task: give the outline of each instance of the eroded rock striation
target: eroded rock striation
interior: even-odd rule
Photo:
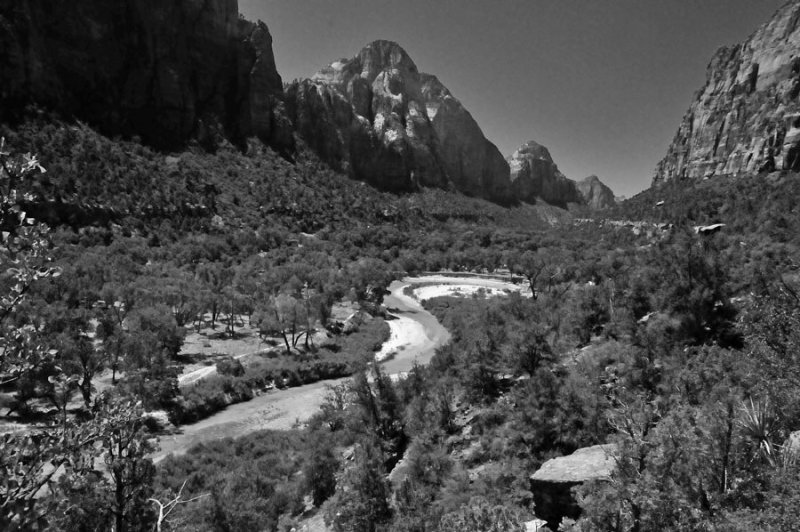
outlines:
[[[366,46],[353,58],[336,61],[309,79],[294,82],[287,90],[287,104],[290,116],[300,137],[328,163],[358,179],[388,190],[400,191],[428,187],[452,188],[466,194],[505,204],[513,201],[508,166],[497,148],[487,140],[471,115],[435,76],[419,72],[414,62],[398,44],[388,41],[375,41]]]
[[[587,206],[593,210],[600,210],[612,207],[616,204],[616,200],[613,191],[606,185],[595,175],[591,175],[576,184],[578,190]]]
[[[575,182],[569,179],[562,174],[554,162],[548,149],[534,141],[529,141],[523,145],[508,158],[512,191],[515,197],[522,201],[533,203],[539,198],[548,203],[562,207],[566,207],[568,203],[583,203],[583,197],[579,191]]]
[[[239,17],[237,0],[171,0],[145,0],[54,2],[47,0],[0,0],[0,107],[0,120],[10,119],[31,102],[58,111],[63,117],[84,120],[107,134],[138,135],[149,144],[162,148],[178,147],[193,138],[213,145],[221,136],[239,143],[254,135],[281,151],[291,150],[294,142],[291,125],[283,110],[282,81],[275,67],[270,34],[265,24],[247,22]]]
[[[712,176],[785,169],[800,170],[800,37],[800,1],[795,0],[788,3],[778,10],[771,20],[764,24],[743,43],[732,47],[723,47],[716,53],[708,67],[706,84],[697,94],[669,148],[666,157],[657,165],[653,185],[673,179],[699,179]]]

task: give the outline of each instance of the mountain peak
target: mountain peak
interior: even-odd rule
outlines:
[[[394,41],[378,40],[365,45],[354,58],[336,61],[313,76],[310,81],[300,81],[287,90],[287,103],[299,134],[326,162],[358,179],[388,190],[413,190],[423,187],[449,188],[501,203],[513,202],[507,164],[497,148],[487,140],[471,115],[435,76],[421,73],[405,50]]]
[[[339,84],[355,75],[360,77],[371,83],[383,72],[390,71],[397,71],[406,76],[415,76],[419,74],[417,67],[406,51],[396,42],[385,40],[376,40],[363,47],[355,57],[348,59],[340,59],[332,63],[315,74],[311,80]]]
[[[577,183],[577,187],[584,199],[587,205],[593,210],[599,210],[611,207],[615,205],[616,201],[613,191],[606,185],[595,175],[590,175]]]
[[[547,161],[552,163],[553,161],[552,157],[547,147],[544,146],[533,140],[530,140],[523,144],[522,144],[510,158],[510,159],[519,158],[523,156],[526,156]]]
[[[564,176],[554,162],[548,149],[537,142],[531,140],[519,147],[508,159],[513,190],[516,197],[523,201],[533,203],[539,198],[547,202],[558,206],[565,207],[570,203],[581,203],[581,196],[576,188],[575,183]]]

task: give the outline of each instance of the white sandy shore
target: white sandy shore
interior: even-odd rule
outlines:
[[[422,324],[406,316],[400,316],[386,322],[390,328],[390,338],[384,343],[379,351],[375,355],[375,360],[381,362],[388,358],[397,354],[401,351],[423,343],[428,339]]]
[[[482,292],[486,297],[490,297],[509,294],[511,292],[521,292],[522,287],[517,285],[503,286],[490,286],[475,284],[437,284],[435,285],[421,286],[413,290],[414,297],[420,301],[424,301],[430,299],[443,296],[454,297],[471,297]]]

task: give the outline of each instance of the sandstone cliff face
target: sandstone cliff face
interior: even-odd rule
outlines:
[[[501,203],[512,201],[508,167],[497,148],[485,138],[474,119],[434,76],[420,73],[408,54],[398,44],[388,41],[377,41],[367,45],[355,58],[336,61],[309,79],[293,83],[287,91],[287,107],[297,132],[322,158],[334,167],[359,179],[389,190],[414,190],[421,186],[448,188]]]
[[[280,150],[293,149],[291,125],[282,109],[282,81],[275,68],[270,34],[264,23],[254,24],[239,19],[237,0],[172,0],[143,0],[59,2],[44,0],[0,0],[0,110],[0,120],[11,119],[29,102],[57,110],[64,117],[84,120],[108,134],[139,135],[145,142],[162,148],[178,147],[193,137],[212,145],[222,135],[239,143],[252,134]]]
[[[576,185],[586,204],[591,210],[602,210],[614,206],[616,202],[613,191],[606,185],[595,175],[592,175],[579,182]]]
[[[671,179],[697,179],[711,176],[783,169],[800,170],[800,25],[800,1],[791,1],[780,9],[771,20],[762,26],[742,44],[719,49],[708,67],[706,84],[697,94],[664,158],[657,166],[653,184],[657,185]]]
[[[538,197],[550,204],[565,207],[569,203],[583,203],[583,198],[578,190],[575,182],[565,177],[554,162],[547,148],[533,141],[529,141],[523,145],[508,158],[512,190],[515,197],[522,201],[534,203]]]

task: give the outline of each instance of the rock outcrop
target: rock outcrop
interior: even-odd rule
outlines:
[[[588,447],[576,450],[573,454],[548,460],[529,478],[537,516],[547,521],[549,527],[553,530],[557,530],[558,525],[564,517],[579,518],[580,508],[571,490],[587,481],[609,479],[616,466],[615,457],[618,447],[614,444],[607,444]]]
[[[591,175],[581,181],[577,182],[577,187],[584,201],[589,208],[593,210],[600,210],[612,207],[617,203],[613,192],[608,186],[601,182],[599,178],[595,175]]]
[[[794,0],[785,5],[743,43],[732,47],[723,47],[716,53],[708,67],[706,84],[697,94],[669,148],[666,157],[657,165],[653,185],[673,179],[699,179],[712,176],[776,170],[800,170],[800,33],[800,1]]]
[[[562,207],[566,207],[568,203],[583,203],[583,197],[579,191],[575,182],[565,177],[554,162],[547,148],[533,141],[529,141],[523,145],[508,158],[508,162],[510,169],[511,186],[514,197],[522,201],[533,203],[539,198],[548,203]]]
[[[33,103],[59,112],[63,117],[84,120],[109,135],[139,136],[147,143],[160,148],[180,147],[193,137],[212,147],[222,136],[242,145],[247,137],[256,136],[281,151],[291,150],[295,139],[282,105],[282,81],[275,67],[270,33],[264,23],[253,24],[239,18],[237,0],[141,0],[57,2],[46,0],[0,0],[0,120],[13,120],[26,105]]]
[[[287,104],[290,116],[300,137],[329,164],[353,177],[387,190],[402,191],[426,187],[452,188],[466,194],[505,204],[513,201],[508,166],[497,148],[486,139],[472,116],[435,76],[420,73],[411,58],[398,44],[387,41],[376,41],[363,48],[355,58],[336,61],[309,79],[295,82],[287,89]]]

